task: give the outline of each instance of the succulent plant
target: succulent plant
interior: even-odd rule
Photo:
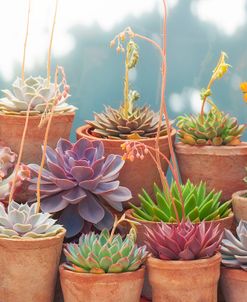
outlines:
[[[188,180],[185,185],[181,185],[182,196],[185,206],[185,216],[193,222],[199,222],[203,220],[209,221],[218,219],[228,217],[231,212],[231,200],[224,203],[220,203],[221,192],[216,193],[213,189],[209,194],[206,190],[206,183],[201,182],[199,185],[194,185]],[[176,217],[170,195],[160,190],[158,186],[154,183],[154,191],[156,199],[155,203],[143,188],[143,194],[139,194],[139,198],[141,203],[140,207],[137,207],[131,203],[133,210],[133,216],[139,219],[150,221],[176,222]],[[178,218],[182,219],[182,205],[180,195],[175,181],[172,181],[170,191],[176,205],[180,217]]]
[[[41,202],[41,209],[45,212],[54,213],[62,211],[58,221],[65,226],[67,233],[66,237],[71,237],[88,228],[92,225],[99,229],[110,228],[113,222],[113,217],[110,211],[106,207],[105,203],[111,207],[118,211],[123,211],[122,202],[129,200],[131,197],[131,193],[127,188],[120,186],[120,182],[117,179],[124,162],[120,156],[111,154],[105,160],[104,153],[104,147],[102,141],[92,141],[82,138],[74,144],[64,139],[60,139],[55,150],[47,147],[46,157],[48,170],[44,169],[42,173],[41,192],[43,198]],[[32,191],[36,191],[37,176],[40,167],[34,163],[27,166],[33,172],[33,177],[30,181],[32,184],[28,187]]]
[[[93,231],[88,234],[84,234],[80,237],[79,244],[67,244],[64,252],[68,262],[65,266],[68,270],[85,273],[95,273],[99,274],[104,273],[118,273],[136,271],[145,261],[148,255],[148,253],[145,246],[138,248],[131,236],[127,235],[123,240],[120,234],[114,235],[112,240],[110,242],[110,234],[107,229],[103,229],[100,234],[95,234]]]
[[[30,77],[24,80],[18,77],[12,85],[14,91],[6,90],[2,90],[4,98],[0,99],[0,112],[4,114],[8,114],[25,115],[28,109],[28,105],[32,102],[30,114],[34,115],[43,113],[46,109],[47,102],[51,105],[57,95],[59,95],[60,100],[59,101],[55,108],[55,113],[73,112],[77,108],[65,102],[69,96],[68,91],[70,86],[66,85],[64,87],[65,91],[61,92],[60,89],[63,83],[58,83],[58,92],[54,83],[48,83],[48,80],[39,76],[40,77]]]
[[[164,223],[156,225],[152,230],[146,227],[146,243],[153,256],[163,260],[194,260],[213,256],[218,250],[222,237],[222,233],[219,229],[219,225],[215,227],[211,222],[207,226],[204,221],[198,224],[193,224],[189,221],[182,221],[179,225],[175,224],[170,226]]]
[[[36,209],[37,203],[33,203],[30,207],[27,203],[23,204],[19,204],[14,201],[10,202],[6,211],[2,203],[0,203],[0,237],[9,238],[38,238],[54,236],[63,229],[61,225],[55,224],[56,220],[52,219],[50,214],[44,213],[36,213]]]
[[[1,146],[0,144],[0,179],[1,179],[7,176],[9,169],[13,168],[16,159],[16,155],[10,148],[3,145]]]
[[[202,123],[201,115],[187,115],[178,117],[177,120],[178,120],[177,125],[179,129],[178,131],[178,135],[181,141],[186,144],[193,145],[213,145],[217,146],[222,145],[238,145],[240,142],[240,138],[244,131],[246,127],[245,125],[239,125],[237,119],[229,116],[229,115],[222,112],[217,109],[213,108],[209,112],[204,114],[204,118]]]
[[[234,268],[240,268],[246,271],[247,271],[247,221],[245,221],[241,220],[237,228],[236,229],[237,236],[235,237],[232,233],[231,231],[225,229],[224,237],[221,243],[222,264],[227,267]]]

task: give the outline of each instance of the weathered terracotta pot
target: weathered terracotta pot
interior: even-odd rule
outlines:
[[[239,269],[234,269],[222,267],[221,270],[220,284],[225,300],[225,302],[246,302],[247,300],[247,272],[243,270]]]
[[[147,227],[151,229],[155,228],[157,224],[161,222],[157,222],[143,221],[136,218],[132,215],[133,210],[131,209],[130,209],[125,212],[127,218],[136,221],[140,223],[136,225],[137,233],[137,242],[138,246],[142,246],[145,245],[145,227]],[[231,229],[233,224],[234,219],[234,215],[232,213],[229,217],[218,220],[212,221],[216,225],[220,224],[220,228],[222,232],[223,232],[225,228],[227,229]],[[152,290],[148,280],[147,273],[146,271],[145,275],[144,284],[142,295],[147,298],[150,299],[152,298]]]
[[[236,219],[238,223],[241,219],[243,220],[247,220],[247,190],[242,190],[244,191],[239,191],[234,193],[232,196],[232,203],[235,219],[236,217]]]
[[[1,273],[0,284],[0,301],[7,302],[26,302],[30,301],[41,302],[53,302],[55,288],[57,275],[63,240],[65,234],[65,230],[53,237],[37,239],[12,239],[0,238],[0,269]]]
[[[205,302],[217,302],[217,287],[220,274],[220,264],[221,258],[220,254],[217,254],[211,258],[189,261],[166,261],[150,257],[147,261],[147,267],[149,280],[152,287],[152,294],[153,292],[152,301],[155,302]]]
[[[126,187],[130,189],[134,198],[130,201],[138,205],[140,205],[138,195],[144,187],[149,195],[154,197],[153,186],[154,182],[159,185],[161,184],[159,174],[157,168],[150,155],[146,155],[145,159],[141,160],[137,159],[133,162],[126,161],[125,165],[121,171],[119,178],[121,185]],[[90,126],[86,125],[81,127],[76,130],[77,138],[78,139],[85,137],[92,140],[101,140],[104,144],[106,156],[110,154],[117,154],[122,156],[124,152],[120,146],[127,140],[120,140],[104,139],[98,138],[90,134]],[[160,151],[168,158],[170,158],[170,154],[168,144],[168,137],[163,135],[159,140]],[[155,147],[155,138],[150,138],[146,139],[143,139],[140,141],[148,146]],[[163,160],[162,163],[163,171],[167,172],[168,164]],[[176,132],[174,128],[172,131],[172,139],[174,144]],[[125,203],[125,207],[128,207],[128,203]]]
[[[109,274],[97,274],[79,273],[75,273],[65,269],[62,264],[59,269],[60,273],[60,277],[64,299],[64,302],[117,302],[139,302],[140,299],[144,276],[144,268],[140,268],[138,271],[132,272]]]
[[[22,162],[26,164],[31,163],[40,163],[42,152],[41,147],[43,143],[46,127],[38,128],[41,116],[30,116],[29,120],[28,127],[23,153]],[[21,140],[25,123],[26,116],[4,115],[0,114],[0,139],[16,153],[18,154]],[[50,147],[55,148],[58,140],[61,138],[69,139],[71,129],[75,114],[73,113],[67,113],[69,114],[54,115],[52,121],[51,128],[49,133],[48,144]]]
[[[237,146],[192,146],[181,143],[175,144],[175,150],[182,180],[184,184],[189,178],[193,184],[199,184],[201,180],[206,181],[208,189],[209,190],[215,189],[217,191],[222,191],[222,201],[230,200],[233,193],[246,188],[246,184],[242,181],[246,175],[246,171],[245,169],[247,161],[247,143],[242,143]]]

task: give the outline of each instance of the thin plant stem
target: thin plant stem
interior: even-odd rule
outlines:
[[[27,43],[28,39],[29,29],[30,13],[31,9],[31,0],[29,0],[28,7],[27,23],[26,27],[26,31],[24,45],[23,53],[22,68],[22,81],[26,80],[25,79],[25,69],[26,53]]]
[[[49,47],[48,52],[47,69],[47,84],[49,87],[50,83],[50,79],[51,67],[51,56],[52,46],[54,34],[55,27],[56,21],[57,12],[58,4],[58,0],[56,0],[55,9],[55,13],[54,13],[52,29],[50,39]]]
[[[124,112],[125,118],[128,118],[128,110],[129,112],[128,103],[128,99],[129,83],[129,76],[128,63],[129,65],[128,58],[128,54],[126,54],[125,65],[125,72],[124,89]]]

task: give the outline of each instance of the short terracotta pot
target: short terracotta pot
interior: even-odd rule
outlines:
[[[53,302],[55,288],[57,275],[63,240],[65,234],[65,230],[55,236],[46,238],[36,239],[12,239],[0,238],[0,269],[1,273],[0,284],[0,301],[7,302]]]
[[[232,203],[235,219],[236,217],[237,222],[239,222],[241,220],[246,220],[247,222],[247,190],[242,190],[244,191],[239,191],[234,193],[232,196]]]
[[[46,127],[38,128],[41,116],[30,116],[28,126],[23,153],[22,162],[26,164],[33,163],[39,164],[41,159],[42,151],[41,147],[43,143]],[[4,115],[0,114],[0,139],[16,153],[18,154],[22,137],[26,116]],[[49,133],[48,144],[50,147],[55,148],[58,140],[61,138],[69,139],[71,129],[75,114],[73,113],[66,113],[68,114],[54,115],[53,117],[50,131]]]
[[[117,302],[139,302],[144,278],[144,268],[140,268],[138,271],[132,272],[109,274],[99,274],[77,273],[64,269],[64,265],[60,265],[59,272],[60,270],[60,277],[64,299],[64,302]]]
[[[125,165],[121,171],[119,178],[121,185],[126,187],[130,189],[134,198],[130,201],[138,205],[140,204],[138,194],[142,192],[142,188],[144,188],[150,196],[154,197],[153,187],[154,181],[157,185],[161,185],[159,174],[157,168],[150,155],[146,155],[145,159],[141,160],[137,159],[133,162],[126,161]],[[90,126],[86,125],[81,127],[76,130],[77,138],[78,139],[85,137],[92,140],[100,140],[103,142],[105,149],[105,155],[113,154],[117,154],[122,156],[124,152],[120,146],[127,140],[120,140],[104,139],[98,138],[90,134]],[[168,137],[163,135],[159,140],[160,151],[168,158],[170,158],[170,154],[168,144]],[[155,138],[151,138],[147,139],[143,139],[140,141],[148,146],[155,147]],[[162,160],[162,167],[164,172],[167,173],[168,166],[166,162]],[[174,144],[176,134],[176,130],[174,128],[172,131],[172,139]],[[129,207],[128,202],[125,203],[125,207]]]
[[[225,302],[246,302],[247,300],[247,272],[243,270],[239,269],[233,269],[229,268],[221,267],[221,271],[220,284],[225,300]]]
[[[220,264],[221,258],[220,254],[217,254],[211,258],[189,261],[167,261],[156,259],[152,257],[148,258],[147,263],[148,276],[152,289],[153,294],[152,298],[152,302],[217,302],[217,287],[220,274]]]
[[[233,193],[246,188],[246,184],[242,181],[246,174],[245,168],[247,161],[247,143],[242,143],[237,146],[192,146],[181,143],[175,144],[175,150],[182,181],[184,184],[189,178],[193,184],[199,184],[201,180],[206,181],[208,189],[209,190],[215,189],[217,191],[222,191],[222,201],[226,201],[231,199]]]

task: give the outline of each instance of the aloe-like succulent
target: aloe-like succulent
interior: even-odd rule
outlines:
[[[234,236],[231,231],[225,229],[224,237],[221,243],[221,249],[220,249],[222,256],[222,264],[227,267],[234,268],[240,268],[246,271],[247,271],[247,221],[245,221],[241,220],[237,228],[236,229],[237,236]]]
[[[211,223],[206,225],[205,221],[198,224],[193,224],[189,221],[183,221],[177,225],[157,224],[154,228],[150,229],[146,226],[146,243],[149,249],[152,253],[154,257],[164,260],[193,260],[211,257],[218,251],[222,237],[222,233],[219,229],[219,225],[215,226]]]
[[[193,222],[199,222],[203,220],[209,221],[224,218],[229,216],[231,212],[231,200],[224,203],[220,203],[221,192],[216,192],[213,190],[207,194],[206,187],[206,183],[202,182],[198,185],[194,185],[188,180],[185,185],[180,185],[184,202],[185,216]],[[174,211],[170,194],[163,191],[154,183],[154,191],[156,199],[154,202],[144,189],[142,193],[138,195],[141,203],[140,207],[137,207],[131,203],[133,210],[133,216],[141,220],[154,221],[161,221],[169,223],[176,222],[176,215]],[[180,219],[182,219],[182,204],[178,188],[175,181],[172,181],[170,192],[174,200]]]
[[[36,213],[37,203],[33,203],[30,207],[27,203],[23,204],[19,204],[14,201],[11,201],[8,206],[6,211],[4,205],[0,203],[0,238],[37,238],[50,237],[55,235],[59,232],[63,230],[62,225],[56,224],[56,220],[52,219],[50,214],[46,213]]]
[[[77,272],[88,273],[95,273],[99,274],[104,273],[118,273],[135,271],[140,268],[145,261],[148,255],[146,248],[146,246],[138,247],[132,237],[128,234],[125,239],[122,239],[121,235],[119,234],[113,236],[112,240],[110,240],[110,234],[108,230],[104,228],[99,235],[92,232],[82,235],[79,240],[79,244],[67,244],[64,252],[67,259],[66,269]]]
[[[72,105],[70,105],[66,102],[69,95],[68,93],[69,89],[68,85],[63,86],[64,83],[58,83],[57,87],[54,83],[49,83],[47,78],[40,77],[30,77],[24,80],[18,77],[15,81],[12,86],[12,92],[9,90],[2,90],[4,98],[0,99],[0,113],[4,114],[19,115],[25,115],[29,105],[32,101],[30,114],[34,115],[38,114],[42,114],[47,108],[47,103],[51,107],[54,100],[58,96],[59,101],[55,108],[55,113],[74,112],[76,108]],[[63,91],[60,89],[63,88]]]
[[[217,146],[222,145],[238,145],[240,142],[240,138],[244,131],[246,127],[245,125],[239,125],[237,119],[226,114],[218,110],[219,109],[212,108],[209,112],[204,114],[204,118],[203,123],[200,115],[187,115],[178,117],[177,120],[178,120],[177,125],[179,129],[178,131],[178,135],[181,141],[186,144],[193,145],[213,145]]]
[[[47,147],[46,157],[48,170],[43,169],[41,185],[40,187],[42,196],[41,207],[42,211],[50,213],[56,213],[61,212],[58,222],[65,226],[67,232],[66,237],[72,237],[78,234],[79,232],[88,230],[93,224],[97,229],[111,228],[114,219],[112,214],[106,206],[105,203],[119,212],[123,210],[122,202],[127,201],[132,197],[129,189],[122,187],[117,179],[122,168],[125,162],[119,155],[108,155],[105,159],[104,152],[104,144],[100,141],[93,141],[82,138],[74,144],[64,139],[60,139],[55,150]],[[35,164],[31,164],[27,166],[32,171],[33,175],[29,189],[35,193],[37,184],[37,177],[39,170],[39,166]]]

